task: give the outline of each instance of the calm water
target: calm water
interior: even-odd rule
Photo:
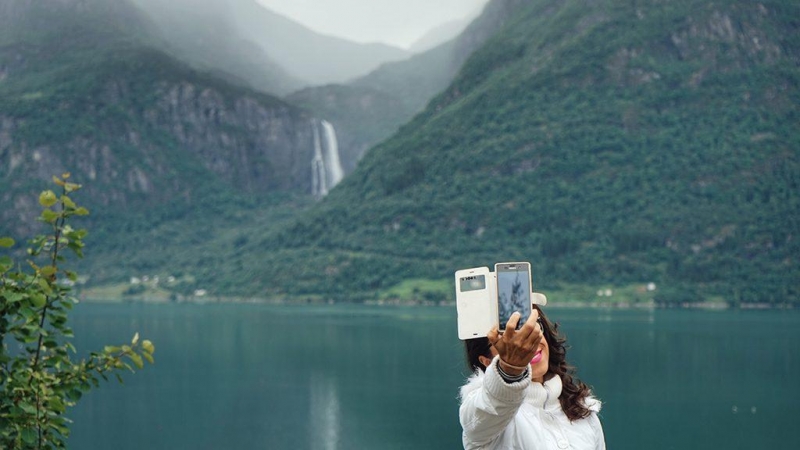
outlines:
[[[136,330],[156,344],[156,365],[126,376],[124,387],[112,381],[86,396],[70,413],[74,422],[71,449],[461,449],[456,396],[465,375],[453,308],[391,308],[340,306],[190,305],[116,305],[80,304],[72,318],[79,352],[128,341]],[[800,440],[800,428],[794,424],[800,415],[800,353],[800,311],[645,311],[548,309],[551,318],[561,323],[572,347],[567,356],[604,402],[602,417],[609,449],[766,448],[794,448]]]

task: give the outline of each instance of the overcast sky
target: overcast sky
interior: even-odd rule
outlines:
[[[412,44],[429,30],[449,21],[461,19],[481,9],[490,0],[257,0],[262,4],[273,11],[288,17],[320,33],[336,36],[363,43],[372,42],[381,42],[405,48]]]

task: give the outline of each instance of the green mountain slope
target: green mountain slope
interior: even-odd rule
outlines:
[[[800,207],[799,115],[800,4],[786,0],[759,2],[686,0],[670,2],[564,1],[532,0],[467,62],[451,86],[400,132],[367,154],[356,171],[311,212],[280,233],[265,237],[252,253],[239,256],[251,270],[242,273],[242,290],[360,299],[373,297],[408,278],[449,280],[454,270],[508,260],[531,260],[536,286],[556,292],[566,286],[626,286],[653,281],[656,301],[677,302],[718,299],[730,302],[798,302]]]
[[[184,272],[182,266],[205,265],[208,257],[221,254],[216,245],[234,250],[248,241],[248,233],[262,232],[311,201],[315,130],[319,122],[308,113],[277,98],[230,83],[215,75],[195,70],[151,45],[145,35],[153,28],[146,18],[123,2],[15,2],[3,4],[3,22],[17,24],[3,30],[0,52],[0,234],[23,239],[37,230],[38,192],[51,186],[51,176],[71,171],[73,180],[86,186],[77,197],[93,214],[77,225],[92,229],[84,268],[94,283],[116,282],[151,272]],[[110,7],[89,8],[91,4]]]

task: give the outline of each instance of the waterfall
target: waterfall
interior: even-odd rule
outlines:
[[[323,158],[320,139],[319,128],[315,120],[313,123],[314,137],[314,156],[312,160],[312,195],[318,198],[324,197],[328,193],[327,184],[327,180],[325,162]]]
[[[344,175],[338,150],[338,143],[333,125],[324,120],[320,120],[324,133],[324,154],[323,151],[323,141],[317,121],[313,121],[314,156],[311,163],[312,167],[312,194],[317,198],[324,197],[334,186],[340,182]]]
[[[328,169],[330,177],[330,184],[329,188],[332,188],[340,182],[344,176],[344,173],[341,165],[340,156],[338,150],[338,143],[334,127],[328,122],[324,120],[321,121],[325,134],[326,147],[327,153]]]

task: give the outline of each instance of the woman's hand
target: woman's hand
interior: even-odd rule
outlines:
[[[487,337],[499,354],[501,367],[504,372],[510,375],[521,375],[529,364],[539,347],[543,334],[537,322],[539,316],[538,311],[534,309],[525,324],[518,331],[516,328],[521,316],[519,312],[514,312],[508,320],[504,333],[501,335],[496,327],[489,331]]]

